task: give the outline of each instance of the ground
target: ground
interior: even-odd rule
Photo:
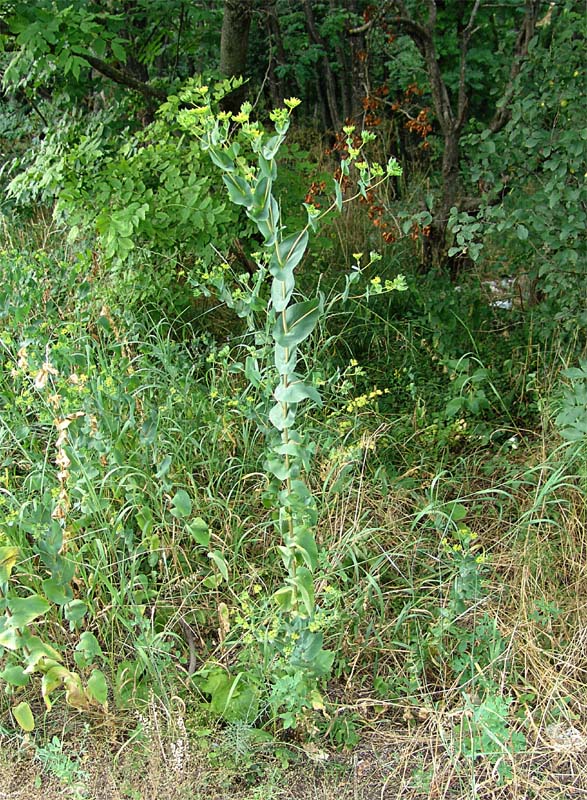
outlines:
[[[386,722],[376,724],[362,736],[360,743],[350,752],[329,752],[316,747],[298,749],[298,762],[288,765],[271,753],[245,754],[239,759],[222,758],[217,764],[211,754],[195,747],[189,757],[177,741],[170,746],[152,742],[149,754],[141,753],[130,743],[113,751],[104,740],[89,738],[85,744],[83,760],[73,762],[59,746],[43,763],[31,748],[12,753],[3,745],[0,773],[0,800],[56,800],[60,798],[78,800],[283,800],[438,800],[577,800],[587,799],[587,738],[572,726],[562,724],[540,735],[526,753],[514,759],[510,779],[498,780],[498,765],[472,764],[451,757],[442,740],[442,720],[430,719],[401,729]]]

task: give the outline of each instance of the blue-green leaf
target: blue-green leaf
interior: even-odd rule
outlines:
[[[271,409],[269,413],[269,418],[274,427],[281,431],[282,430],[292,427],[295,421],[295,405],[290,404],[289,406],[282,403],[276,403]]]
[[[305,252],[308,242],[308,230],[303,230],[299,232],[291,235],[280,242],[276,247],[269,264],[269,270],[272,275],[282,280],[283,278],[281,274],[281,270],[293,270],[300,262]]]
[[[335,202],[337,210],[340,212],[342,211],[343,203],[342,189],[339,182],[335,181],[334,185],[335,191]]]
[[[249,207],[253,204],[253,194],[249,185],[244,179],[236,175],[224,175],[223,180],[228,191],[231,202],[237,205]]]
[[[279,315],[273,329],[273,335],[276,342],[282,347],[287,348],[297,346],[311,334],[323,310],[323,297],[313,299],[292,305]]]
[[[287,306],[291,299],[295,285],[295,279],[292,272],[286,273],[286,270],[281,270],[284,275],[284,280],[273,279],[271,287],[271,301],[274,309],[277,313],[281,313]]]
[[[280,383],[276,388],[274,392],[274,397],[278,402],[293,403],[298,403],[305,399],[311,399],[321,406],[321,399],[317,389],[313,386],[306,383],[296,376],[292,375],[293,380],[286,385]]]

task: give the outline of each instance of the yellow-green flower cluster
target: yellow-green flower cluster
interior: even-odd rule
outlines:
[[[349,413],[354,413],[371,405],[381,397],[389,392],[388,388],[383,390],[375,387],[369,392],[358,396],[352,400],[346,405],[345,410]]]

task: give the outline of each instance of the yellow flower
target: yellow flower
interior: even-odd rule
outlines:
[[[292,110],[301,104],[301,100],[300,99],[295,97],[291,97],[291,98],[284,99],[284,104],[291,110]]]

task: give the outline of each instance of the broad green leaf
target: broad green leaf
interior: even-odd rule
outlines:
[[[467,508],[463,505],[459,503],[456,502],[447,504],[446,510],[449,517],[453,522],[459,522],[463,520],[467,515]]]
[[[26,629],[21,636],[18,643],[21,650],[27,652],[23,659],[28,669],[42,665],[46,667],[49,662],[55,664],[60,662],[62,657],[57,650],[37,636],[31,633],[29,629]]]
[[[273,279],[271,286],[271,300],[273,308],[277,313],[281,313],[288,305],[291,299],[295,285],[295,279],[293,273],[283,270],[283,280]]]
[[[108,685],[104,673],[97,669],[94,668],[87,683],[88,695],[102,706],[107,706],[108,690]]]
[[[316,569],[318,562],[318,549],[314,535],[308,527],[303,526],[294,529],[294,536],[296,548],[300,553],[308,569],[312,571]]]
[[[69,584],[64,584],[54,578],[44,580],[42,583],[43,592],[50,601],[58,605],[64,605],[70,602],[73,598],[73,590]]]
[[[151,534],[154,524],[152,513],[150,507],[145,505],[138,510],[136,514],[136,520],[142,533],[145,538]]]
[[[208,152],[211,159],[215,165],[225,172],[232,173],[236,171],[235,163],[227,154],[222,151],[211,148]]]
[[[8,685],[22,687],[27,685],[30,679],[29,673],[28,675],[21,666],[15,665],[7,666],[0,674],[0,679],[4,680]]]
[[[295,404],[289,404],[277,403],[269,410],[269,418],[271,423],[279,430],[283,430],[292,427],[295,421]]]
[[[189,523],[187,527],[195,542],[205,548],[209,547],[210,539],[210,532],[207,524],[201,517],[197,517]]]
[[[272,181],[266,177],[262,177],[256,184],[253,194],[253,203],[249,212],[252,218],[257,222],[263,222],[267,221],[270,215],[270,204]]]
[[[158,470],[155,476],[158,480],[163,480],[167,475],[171,466],[172,460],[170,456],[166,456],[159,465]]]
[[[31,709],[28,703],[23,701],[13,708],[12,709],[12,713],[19,726],[26,732],[32,732],[35,726],[34,719]]]
[[[275,399],[279,402],[294,403],[298,403],[305,399],[311,399],[319,405],[321,405],[321,399],[317,389],[313,386],[304,382],[298,376],[294,375],[292,381],[285,385],[281,383],[277,386],[274,392]]]
[[[268,206],[268,214],[260,216],[255,214],[253,210],[247,211],[247,215],[254,220],[259,231],[264,236],[264,246],[269,247],[274,246],[278,233],[279,207],[274,197],[270,195]]]
[[[294,591],[292,587],[288,586],[282,587],[274,593],[273,598],[282,611],[290,611],[293,609]]]
[[[251,206],[253,202],[253,195],[250,186],[244,179],[237,175],[223,176],[223,181],[228,191],[231,202],[237,205],[241,205],[247,207]]]
[[[273,160],[269,160],[262,155],[264,154],[259,154],[258,158],[259,168],[262,175],[267,178],[272,180],[276,180],[277,176],[277,163]]]
[[[529,234],[528,230],[525,226],[520,224],[516,228],[516,234],[518,238],[519,239],[523,241],[528,239]]]
[[[38,595],[32,595],[26,598],[10,598],[8,602],[8,607],[12,615],[11,621],[12,625],[19,628],[23,628],[38,617],[46,614],[50,608],[50,604],[42,597]]]
[[[247,356],[245,363],[245,370],[244,372],[245,376],[251,385],[257,388],[260,386],[262,376],[259,368],[257,359],[251,356]]]
[[[303,230],[291,235],[276,245],[274,254],[272,256],[269,265],[269,271],[276,278],[283,279],[281,273],[284,270],[294,270],[304,256],[308,242],[308,230]]]
[[[228,567],[222,553],[218,550],[208,553],[208,557],[214,562],[226,583],[229,583]]]
[[[275,135],[267,140],[265,144],[262,148],[262,154],[264,159],[269,160],[273,159],[277,153],[281,144],[283,140],[283,136]]]
[[[80,639],[75,649],[74,655],[74,659],[78,667],[83,669],[93,663],[98,659],[103,658],[103,652],[99,643],[93,633],[85,631],[80,635]]]
[[[87,604],[81,600],[75,599],[71,601],[71,602],[64,606],[64,614],[66,619],[73,624],[73,627],[83,619],[87,612]]]
[[[177,518],[184,518],[190,516],[192,509],[192,502],[188,494],[185,490],[181,489],[180,488],[174,496],[171,502],[172,507],[171,512],[172,515]]]
[[[122,63],[126,63],[126,52],[122,44],[121,40],[115,39],[111,41],[111,46],[112,52],[114,56],[118,61]]]
[[[298,567],[294,582],[297,592],[301,599],[308,616],[313,616],[315,603],[314,598],[313,576],[311,572],[305,567]]]
[[[63,544],[63,529],[57,520],[52,520],[50,525],[45,534],[39,541],[37,546],[41,554],[48,554],[54,556],[58,555]]]
[[[290,306],[279,315],[273,329],[273,335],[275,340],[282,348],[296,347],[311,334],[323,310],[323,299],[322,296]]]
[[[269,457],[265,463],[265,469],[275,476],[278,480],[282,481],[291,476],[291,467],[287,466],[284,460],[273,457]]]
[[[274,349],[274,363],[280,375],[289,375],[294,372],[297,361],[297,352],[296,348],[284,348],[276,343]]]

